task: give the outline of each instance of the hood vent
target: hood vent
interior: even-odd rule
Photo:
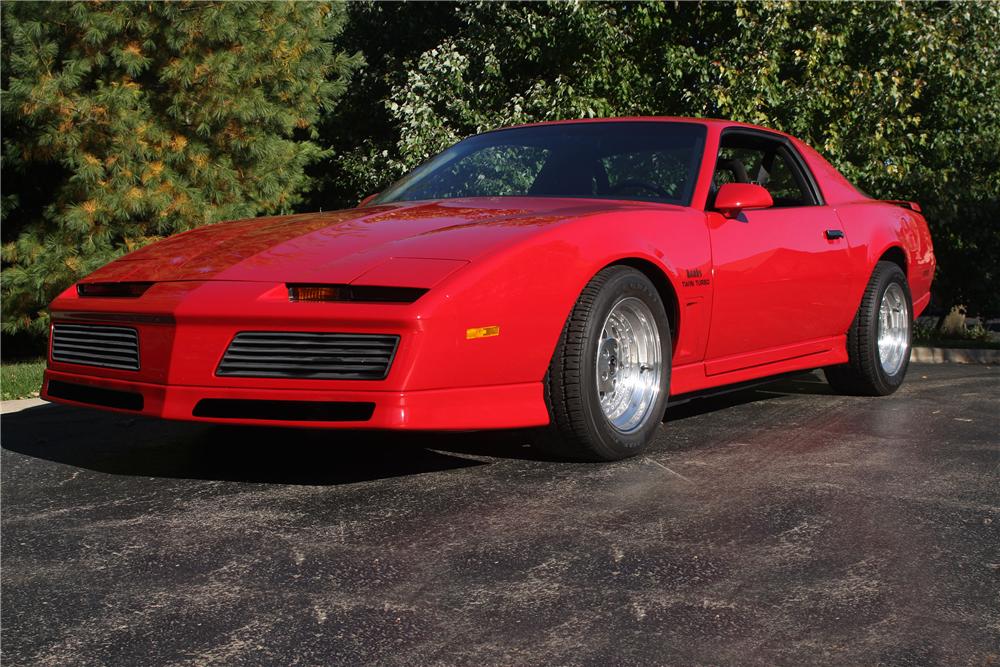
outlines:
[[[94,283],[77,283],[77,294],[82,297],[136,298],[141,296],[154,284],[151,282],[98,282]]]

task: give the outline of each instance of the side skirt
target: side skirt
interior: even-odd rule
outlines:
[[[846,336],[839,336],[810,343],[809,347],[816,346],[822,348],[814,352],[807,351],[799,356],[760,363],[752,366],[739,368],[725,372],[709,373],[710,366],[718,367],[718,361],[714,361],[686,364],[674,367],[671,376],[671,402],[689,394],[705,392],[731,391],[733,387],[739,388],[755,382],[764,381],[789,373],[798,373],[824,367],[847,363]],[[774,354],[773,349],[766,354],[756,355],[758,359]],[[733,356],[723,361],[731,364]],[[745,361],[752,355],[741,355]],[[788,350],[793,348],[784,348],[783,352],[787,354]]]
[[[698,390],[669,397],[667,405],[668,408],[679,406],[694,400],[715,397],[773,383],[780,380],[795,377],[817,369],[802,369],[777,374],[752,380]]]

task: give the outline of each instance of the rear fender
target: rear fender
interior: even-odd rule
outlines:
[[[915,316],[919,315],[929,300],[929,292],[935,265],[933,248],[927,224],[922,214],[907,207],[900,207],[893,203],[869,201],[837,206],[837,212],[843,224],[850,243],[851,262],[855,276],[852,287],[852,295],[858,303],[877,262],[895,249],[902,251],[905,261],[905,270],[914,304]]]

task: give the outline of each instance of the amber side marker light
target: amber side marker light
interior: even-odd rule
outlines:
[[[429,290],[420,288],[342,285],[288,284],[289,300],[295,302],[303,301],[336,302],[398,303],[403,304],[412,303]]]
[[[153,284],[152,282],[120,282],[110,283],[77,283],[77,294],[82,297],[105,297],[128,298],[137,298],[146,292]]]
[[[466,334],[466,339],[474,339],[499,336],[500,332],[500,328],[497,324],[491,326],[471,328],[467,329]]]

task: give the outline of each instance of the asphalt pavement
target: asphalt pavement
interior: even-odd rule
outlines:
[[[12,665],[940,665],[1000,665],[1000,368],[914,364],[901,392],[884,399],[838,397],[814,374],[670,409],[663,432],[646,456],[612,464],[572,464],[544,461],[518,433],[397,435],[224,427],[176,423],[49,405],[2,416],[2,568],[2,662]]]

